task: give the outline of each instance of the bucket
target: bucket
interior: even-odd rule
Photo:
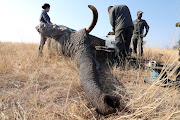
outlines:
[[[149,61],[149,65],[151,76],[150,81],[152,82],[156,82],[157,79],[161,72],[161,69],[157,69],[158,67],[156,61]]]
[[[151,80],[152,82],[156,82],[157,79],[161,72],[161,70],[157,69],[150,69],[151,76]]]

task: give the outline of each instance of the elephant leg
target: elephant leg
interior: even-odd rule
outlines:
[[[39,47],[39,56],[43,55],[42,54],[43,48],[47,38],[46,38],[42,36],[41,37],[40,35],[41,39]]]
[[[96,67],[94,59],[89,53],[82,53],[80,58],[78,59],[78,63],[80,78],[81,85],[86,94],[86,95],[88,99],[97,110],[100,114],[106,115],[117,112],[115,108],[118,108],[120,104],[119,101],[119,99],[113,96],[106,94],[103,92],[102,92],[98,77],[96,69]]]

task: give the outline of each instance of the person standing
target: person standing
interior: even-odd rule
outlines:
[[[134,27],[133,36],[133,41],[132,39],[133,43],[133,52],[137,57],[137,45],[138,47],[139,57],[143,55],[143,38],[147,36],[145,35],[147,35],[149,30],[149,26],[145,20],[141,19],[142,17],[143,12],[142,11],[138,11],[137,14],[137,18],[134,22],[133,20]],[[146,28],[146,32],[144,35],[144,28]]]
[[[52,26],[52,21],[51,23],[50,18],[48,14],[46,13],[50,11],[50,5],[46,3],[42,6],[42,10],[43,9],[40,16],[40,22],[47,24],[51,24]],[[43,48],[47,38],[41,35],[41,39],[39,47],[39,56],[43,55],[42,54]]]
[[[125,5],[118,5],[114,6],[110,6],[108,9],[109,14],[110,22],[112,26],[112,28],[115,33],[115,44],[116,50],[115,48],[116,54],[116,56],[118,60],[118,62],[124,63],[125,61],[126,56],[128,55],[130,43],[131,43],[131,39],[133,32],[133,24],[131,16],[131,14],[128,7]]]

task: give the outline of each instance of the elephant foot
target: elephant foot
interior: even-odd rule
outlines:
[[[38,56],[38,57],[42,58],[40,57],[43,57],[43,53],[39,51]]]
[[[102,96],[101,94],[99,105],[98,104],[97,112],[103,115],[108,115],[114,113],[118,112],[117,111],[117,109],[115,109],[120,107],[120,102],[118,98],[114,96],[111,96],[107,94],[103,94]]]

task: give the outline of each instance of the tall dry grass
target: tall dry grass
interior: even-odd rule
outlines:
[[[178,64],[178,58],[179,58],[178,54],[178,50],[172,49],[167,49],[151,48],[146,48],[145,51],[144,57],[148,58],[148,59],[157,61],[158,62],[165,63],[165,65],[168,61],[169,64],[174,62],[174,64]]]
[[[58,57],[49,57],[45,48],[43,58],[38,58],[38,44],[7,43],[0,43],[0,120],[40,120],[79,119],[90,119],[125,120],[129,119],[136,120],[149,120],[153,119],[162,120],[180,120],[180,92],[178,88],[172,87],[162,87],[153,83],[144,83],[144,81],[149,75],[149,69],[129,69],[122,71],[118,68],[112,67],[109,72],[111,72],[117,77],[118,81],[124,84],[127,94],[125,95],[119,94],[122,88],[117,84],[113,85],[117,88],[113,92],[120,95],[126,104],[126,109],[113,115],[107,116],[102,116],[97,114],[94,107],[88,102],[83,91],[80,86],[78,72],[75,62],[68,58],[62,56]],[[170,64],[176,64],[178,59],[176,50],[153,49],[149,48],[145,50],[145,58],[154,60]],[[103,83],[107,86],[109,85],[108,80]]]

